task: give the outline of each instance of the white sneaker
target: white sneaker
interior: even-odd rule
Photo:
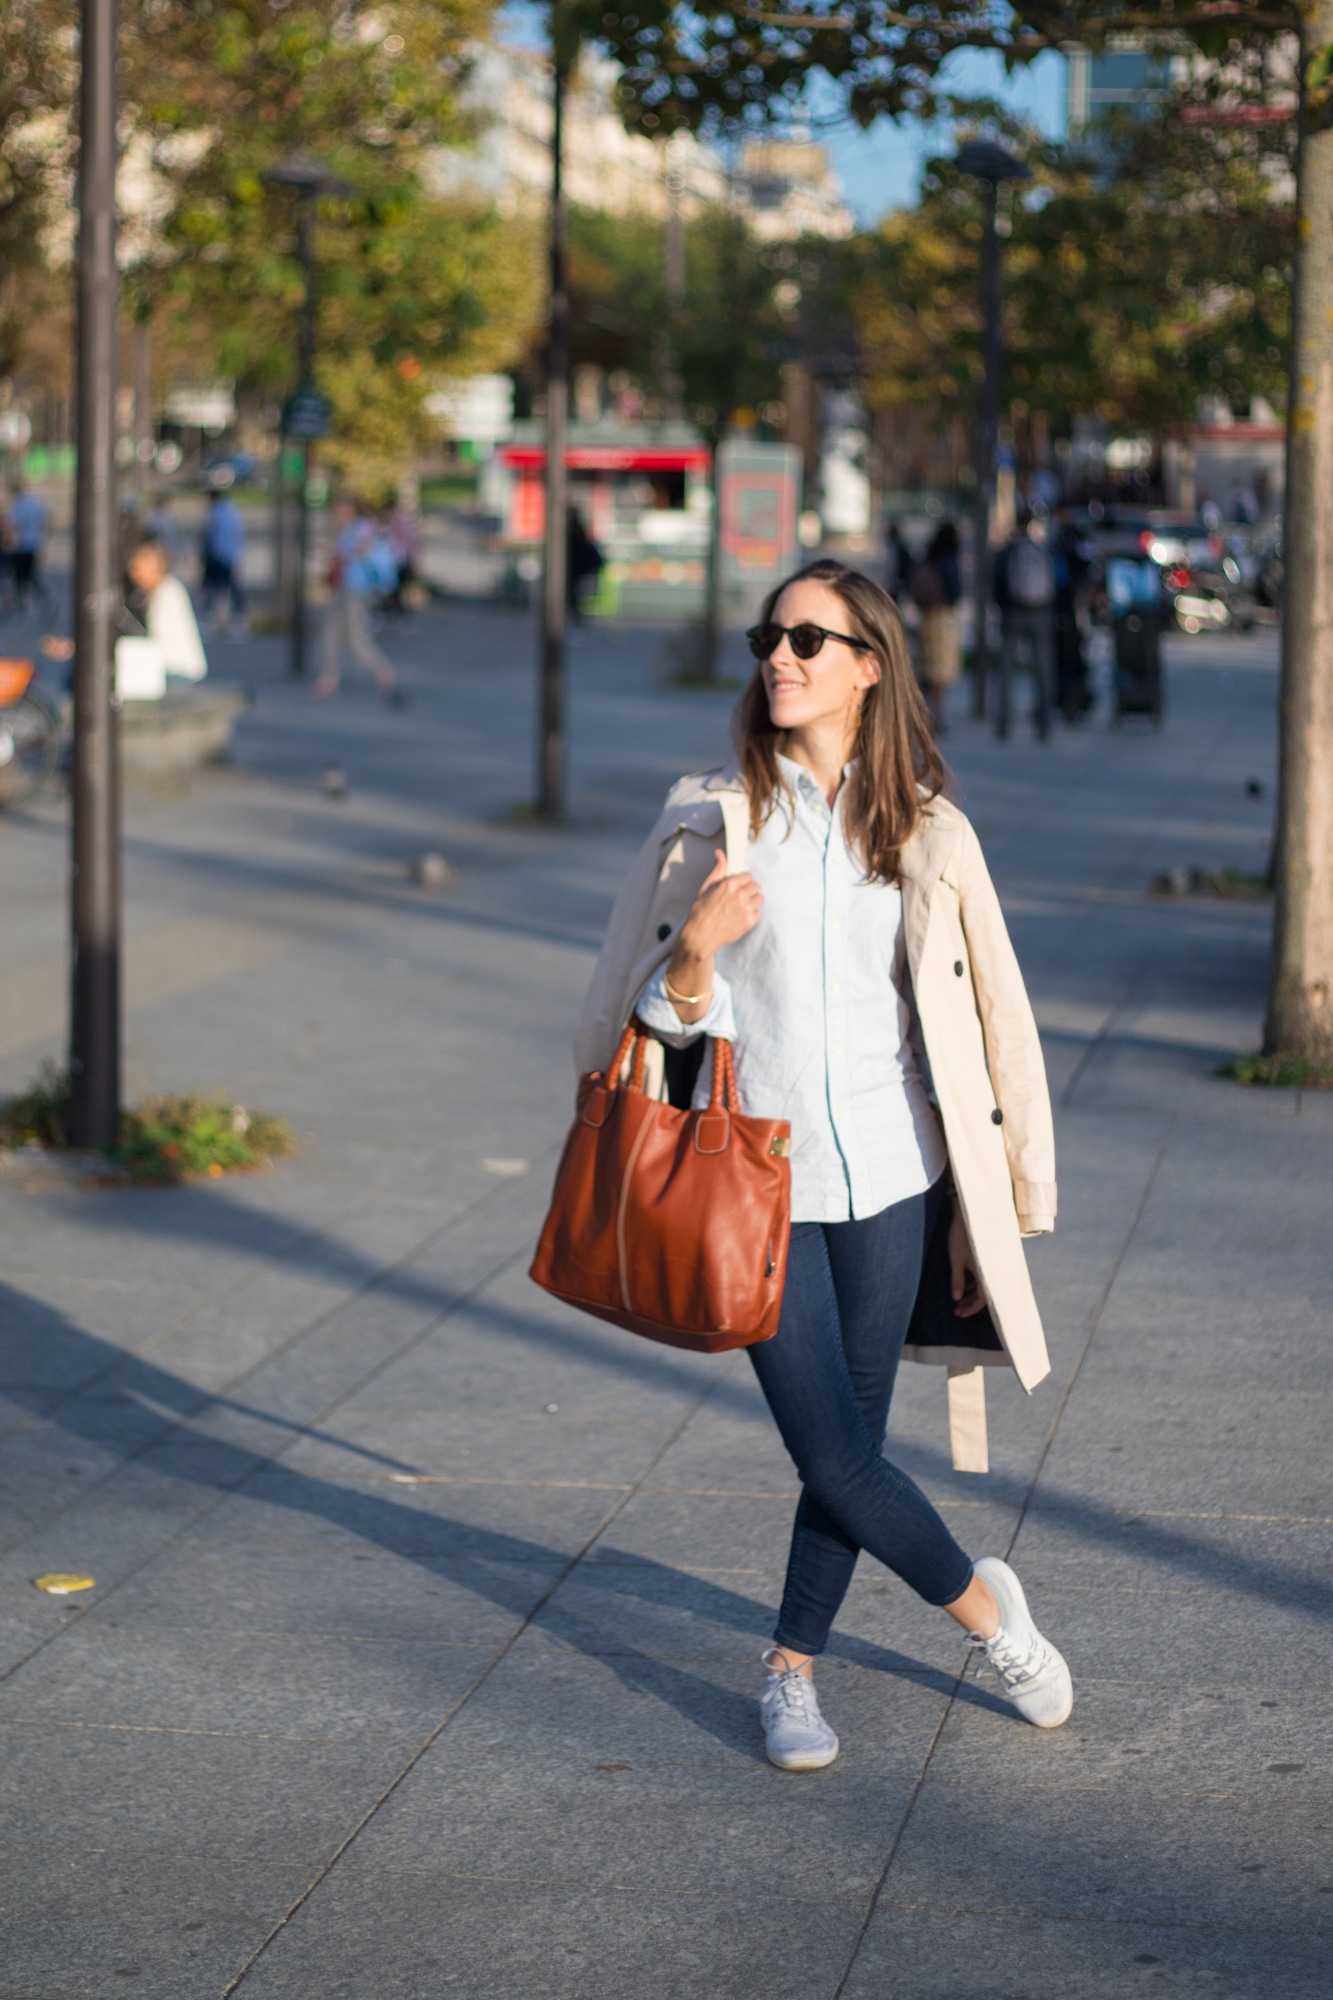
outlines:
[[[1025,1720],[1041,1728],[1055,1728],[1066,1722],[1073,1708],[1072,1678],[1064,1658],[1039,1632],[1031,1618],[1019,1579],[1008,1565],[1000,1559],[987,1557],[974,1564],[974,1574],[988,1585],[1000,1611],[1000,1626],[991,1639],[974,1632],[968,1638],[982,1648],[1001,1679],[1005,1694]]]
[[[762,1655],[767,1672],[767,1689],[760,1702],[768,1760],[778,1768],[791,1771],[822,1769],[836,1759],[839,1747],[837,1735],[821,1715],[813,1681],[794,1670],[776,1670],[770,1666],[771,1652]]]

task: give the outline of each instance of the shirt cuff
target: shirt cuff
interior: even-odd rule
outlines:
[[[725,978],[715,972],[710,1006],[696,1023],[683,1024],[665,990],[665,965],[644,987],[634,1011],[647,1028],[670,1046],[683,1047],[703,1034],[735,1041],[736,1037],[731,989]]]

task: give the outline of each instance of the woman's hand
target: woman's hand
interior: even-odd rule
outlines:
[[[728,876],[725,851],[716,848],[714,867],[701,887],[679,936],[677,946],[665,970],[672,989],[700,997],[694,1005],[672,1001],[683,1024],[693,1023],[704,1015],[712,991],[715,951],[747,934],[757,923],[764,901],[756,880],[747,872]]]
[[[986,1303],[981,1289],[974,1255],[961,1209],[955,1201],[948,1237],[948,1247],[951,1276],[951,1291],[957,1316],[970,1317],[981,1311]]]

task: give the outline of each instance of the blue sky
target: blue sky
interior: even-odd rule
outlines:
[[[924,160],[950,147],[949,127],[882,120],[863,134],[854,125],[822,134],[842,178],[847,199],[860,225],[872,224],[888,211],[914,202]],[[1050,137],[1063,137],[1065,129],[1066,59],[1061,55],[1047,55],[1007,80],[1000,57],[986,52],[963,52],[951,64],[946,78],[951,89],[997,96]]]
[[[865,133],[850,124],[818,133],[830,150],[859,225],[869,225],[894,208],[913,204],[924,160],[950,146],[949,127],[882,120]],[[947,67],[944,73],[945,85],[958,91],[1001,99],[1051,137],[1063,136],[1065,128],[1066,59],[1058,54],[1046,55],[1008,79],[998,53],[963,50]],[[546,32],[545,8],[531,0],[509,0],[499,15],[504,33],[519,43],[544,43]]]

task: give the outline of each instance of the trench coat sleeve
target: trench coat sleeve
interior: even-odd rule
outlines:
[[[1003,1133],[1020,1229],[1025,1236],[1053,1230],[1057,1205],[1053,1124],[1043,1053],[1031,1007],[999,902],[973,828],[966,824],[958,863],[961,915],[996,1104],[1003,1115]]]
[[[575,1035],[575,1057],[578,1074],[601,1068],[609,1061],[624,1024],[620,1013],[632,971],[640,954],[640,932],[657,884],[665,811],[642,848],[616,898],[602,948],[579,1017]]]

